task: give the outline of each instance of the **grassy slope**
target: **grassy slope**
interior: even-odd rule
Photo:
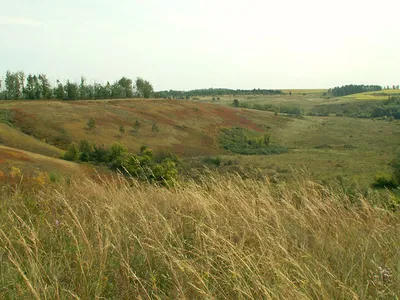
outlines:
[[[366,199],[359,194],[351,200],[346,194],[329,190],[304,178],[295,187],[279,186],[233,177],[204,177],[201,184],[189,183],[174,190],[109,179],[102,184],[87,180],[73,181],[68,185],[50,186],[39,191],[24,191],[24,185],[15,187],[3,186],[0,191],[0,253],[2,260],[0,271],[0,299],[395,299],[400,293],[400,255],[399,214],[374,206],[378,198],[372,191]]]
[[[11,147],[21,149],[32,152],[41,154],[52,157],[59,157],[63,155],[63,151],[53,146],[47,144],[29,135],[23,133],[19,130],[11,127],[4,124],[0,123],[0,145],[2,144]]]
[[[296,169],[307,168],[314,174],[316,179],[325,180],[340,176],[354,178],[369,184],[377,171],[389,171],[388,162],[392,157],[396,148],[400,146],[400,123],[337,117],[315,117],[293,118],[282,116],[275,117],[272,113],[245,109],[235,109],[218,105],[188,101],[164,100],[109,100],[107,101],[82,101],[66,102],[54,101],[2,102],[2,109],[12,109],[19,126],[29,130],[36,136],[49,142],[64,143],[63,148],[71,141],[87,139],[99,144],[109,145],[116,141],[126,144],[130,150],[136,152],[141,145],[147,145],[158,151],[172,151],[185,158],[196,160],[198,156],[218,155],[227,155],[224,160],[234,159],[241,166],[258,167],[265,170],[281,172],[285,176],[292,166]],[[291,149],[287,154],[269,156],[232,156],[218,148],[218,129],[224,126],[241,126],[260,131],[266,130],[272,134],[272,141]],[[0,134],[3,144],[51,156],[61,152],[60,150],[23,134],[17,130],[0,124]],[[97,126],[93,132],[85,128],[88,118],[95,118]],[[129,131],[137,119],[142,123],[137,137]],[[160,128],[160,132],[156,134],[150,131],[154,121]],[[127,129],[121,138],[118,129],[121,124]],[[295,95],[281,96],[288,101]],[[314,101],[326,101],[318,96]]]
[[[17,167],[23,171],[27,175],[32,175],[39,170],[47,173],[56,172],[60,174],[77,175],[81,173],[86,169],[83,165],[79,165],[75,163],[62,160],[22,150],[4,146],[0,146],[0,170],[5,174],[9,172],[11,166]]]
[[[261,131],[260,127],[246,117],[248,113],[208,104],[200,105],[192,102],[157,100],[117,100],[113,101],[85,101],[63,102],[56,101],[16,102],[3,105],[13,111],[19,127],[30,130],[33,135],[64,147],[71,141],[78,141],[82,139],[88,139],[98,144],[109,145],[117,141],[122,142],[132,151],[137,151],[141,145],[145,144],[157,150],[169,150],[184,156],[217,154],[219,150],[215,143],[215,136],[220,126],[242,126]],[[95,131],[85,129],[88,118],[93,118],[97,121]],[[140,121],[141,125],[138,136],[134,135],[130,132],[136,120]],[[157,135],[151,131],[153,121],[159,126],[160,131]],[[126,133],[121,137],[119,131],[119,125],[125,126]]]
[[[292,150],[288,153],[275,156],[265,156],[257,158],[259,168],[276,170],[278,168],[290,169],[290,167],[297,169],[307,168],[313,174],[315,179],[328,180],[338,176],[343,176],[364,183],[371,183],[376,172],[383,171],[390,172],[389,162],[393,157],[395,151],[400,145],[400,122],[390,122],[338,117],[327,117],[323,118],[307,117],[302,120],[295,119],[289,122],[285,126],[274,128],[276,138],[279,144],[289,146]],[[255,157],[240,157],[240,164],[248,164],[254,161]]]

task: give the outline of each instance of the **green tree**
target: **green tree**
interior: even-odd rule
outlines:
[[[111,97],[114,98],[125,98],[126,93],[125,92],[124,88],[117,83],[119,82],[115,82],[112,86],[111,84]]]
[[[34,99],[42,99],[42,91],[41,86],[39,80],[39,79],[35,74],[33,77],[33,85],[34,95]]]
[[[69,100],[74,100],[78,99],[79,95],[79,88],[77,84],[75,83],[73,83],[68,80],[66,85],[65,86],[66,94],[66,98]]]
[[[63,100],[65,99],[65,92],[63,84],[58,80],[57,81],[57,87],[56,87],[54,92],[56,99]]]
[[[34,79],[32,75],[30,73],[27,77],[26,81],[26,85],[24,91],[24,95],[25,99],[35,99],[34,84]]]
[[[81,76],[81,79],[79,87],[79,91],[80,99],[88,99],[87,88],[86,84],[86,80],[85,77]]]
[[[233,104],[234,107],[239,107],[239,103],[240,104],[238,99],[234,99],[232,104]]]
[[[0,78],[0,100],[4,100],[5,98],[5,91],[2,90],[2,81]]]
[[[154,92],[153,87],[150,82],[138,77],[136,80],[136,86],[137,92],[139,97],[146,98],[150,98],[153,93]]]
[[[13,73],[8,70],[6,73],[5,82],[6,94],[6,98],[10,100],[17,100],[22,99],[23,95],[25,76],[23,72],[21,71],[14,73]]]
[[[124,97],[128,98],[132,98],[133,96],[133,83],[131,79],[124,77],[123,77],[118,81],[118,85],[123,88],[124,93]]]
[[[38,77],[40,84],[41,94],[43,99],[51,99],[53,95],[52,96],[52,91],[50,83],[45,74],[40,74]]]

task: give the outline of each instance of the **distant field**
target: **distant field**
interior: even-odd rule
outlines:
[[[292,94],[298,93],[302,94],[304,93],[308,94],[317,93],[321,93],[328,92],[328,89],[284,89],[282,90],[285,94],[286,93],[292,92]]]
[[[332,99],[322,95],[328,90],[284,90],[285,94],[279,95],[229,95],[219,96],[220,100],[214,101],[212,96],[204,97],[193,97],[192,99],[199,102],[203,102],[214,103],[222,105],[231,106],[234,99],[238,99],[240,103],[255,104],[268,104],[276,106],[287,106],[296,107],[300,108],[304,110],[310,110],[317,105],[328,103],[332,101]],[[289,95],[289,91],[293,92]]]
[[[347,99],[362,100],[387,100],[389,95],[400,95],[400,90],[381,90],[383,91],[378,91],[362,93],[355,94],[349,95],[342,97],[343,101],[346,101]]]
[[[204,157],[221,157],[222,162],[218,169],[222,171],[234,171],[243,172],[257,168],[282,178],[291,178],[293,174],[292,168],[297,170],[307,169],[315,179],[329,181],[341,177],[367,184],[371,183],[376,172],[390,170],[388,163],[400,145],[400,121],[391,122],[340,117],[288,117],[283,115],[275,116],[270,112],[236,108],[213,104],[182,100],[151,100],[137,99],[132,100],[80,101],[26,101],[4,102],[0,104],[2,109],[11,110],[14,116],[14,128],[0,123],[0,137],[2,145],[16,148],[52,157],[59,157],[70,143],[86,139],[97,144],[110,145],[115,142],[123,143],[133,152],[137,152],[142,145],[147,145],[158,153],[165,152],[175,153],[182,157],[186,171],[190,176],[193,168],[202,167]],[[290,152],[284,154],[264,156],[249,156],[235,155],[220,148],[218,143],[219,129],[233,126],[243,127],[260,133],[269,132],[271,136],[272,143],[288,147]],[[281,100],[291,103],[298,101],[305,107],[310,107],[315,103],[332,100],[321,98],[318,93],[295,96],[292,92],[292,96],[282,96]],[[278,100],[280,96],[264,96],[267,98],[257,97],[246,97],[247,101]],[[96,125],[94,130],[86,129],[86,123],[91,118],[95,119]],[[131,131],[136,121],[141,122],[138,134]],[[231,96],[220,97],[222,103],[228,103],[232,100]],[[151,132],[153,122],[159,127],[159,132]],[[121,135],[119,131],[120,124],[124,126],[126,132]],[[45,167],[46,162],[36,164]]]

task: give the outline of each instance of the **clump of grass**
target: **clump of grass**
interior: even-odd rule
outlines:
[[[202,162],[206,164],[215,165],[217,167],[219,167],[222,163],[222,158],[218,156],[214,157],[206,157],[202,159]]]
[[[398,232],[400,221],[398,214],[370,205],[371,201],[378,201],[377,194],[371,194],[369,200],[360,195],[350,201],[346,195],[305,180],[299,180],[296,186],[277,185],[233,176],[205,176],[197,183],[191,182],[169,189],[116,177],[106,179],[70,181],[25,192],[23,184],[7,185],[0,189],[0,254],[2,265],[0,269],[0,299],[148,299],[152,298],[175,299],[315,299],[394,298],[400,294],[399,280],[400,238]]]

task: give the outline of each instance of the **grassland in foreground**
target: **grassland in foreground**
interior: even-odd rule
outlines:
[[[241,179],[237,176],[225,177],[206,176],[198,183],[188,183],[171,190],[116,178],[96,182],[89,180],[72,181],[34,189],[15,178],[15,184],[9,183],[1,188],[0,219],[0,299],[252,299],[395,299],[400,293],[399,261],[400,257],[400,221],[398,213],[392,213],[389,206],[383,209],[384,202],[390,203],[390,195],[383,197],[371,191],[366,195],[357,194],[351,198],[343,192],[330,190],[301,177],[296,187],[278,186],[265,182]]]

